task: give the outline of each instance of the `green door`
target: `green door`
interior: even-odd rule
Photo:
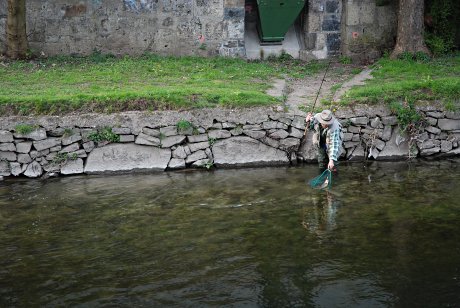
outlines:
[[[286,33],[292,24],[294,23],[304,6],[304,0],[257,0],[259,16],[259,34],[263,42],[279,42],[283,40]]]

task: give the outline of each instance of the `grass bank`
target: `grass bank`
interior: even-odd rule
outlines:
[[[357,103],[391,103],[397,101],[405,101],[409,102],[424,101],[440,101],[448,108],[454,109],[459,107],[460,93],[460,53],[453,56],[433,59],[432,60],[422,59],[418,61],[413,59],[405,59],[391,60],[387,58],[383,58],[373,65],[373,79],[366,81],[365,85],[352,88],[344,95],[341,102],[344,104]]]
[[[272,61],[250,62],[240,59],[184,57],[180,58],[151,55],[117,58],[96,53],[88,57],[58,57],[28,61],[4,62],[0,66],[0,114],[59,114],[71,112],[110,112],[130,110],[180,109],[218,106],[233,107],[244,107],[277,104],[280,99],[269,96],[264,92],[273,85],[269,80],[285,76],[299,78],[316,73],[325,67],[324,63],[317,62],[305,63],[296,60],[276,59]]]

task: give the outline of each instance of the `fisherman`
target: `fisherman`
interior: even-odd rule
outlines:
[[[306,117],[307,126],[310,130],[314,130],[313,143],[318,149],[318,161],[320,169],[324,170],[327,168],[332,171],[337,171],[337,160],[341,153],[343,136],[342,127],[338,120],[335,118],[330,110],[324,110],[320,113],[318,113],[313,116],[311,112],[308,113]]]

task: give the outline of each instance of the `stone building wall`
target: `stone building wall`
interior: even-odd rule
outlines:
[[[91,54],[95,49],[103,53],[138,55],[147,52],[151,52],[164,55],[196,55],[209,56],[219,53],[242,55],[241,47],[244,40],[244,0],[88,0],[77,1],[67,0],[44,1],[38,0],[27,0],[27,32],[30,48],[45,55],[68,54]],[[5,29],[6,19],[6,1],[0,1],[0,29]],[[0,31],[0,51],[5,51],[5,31]]]
[[[392,49],[394,47],[397,30],[397,11],[398,1],[394,0],[343,0],[343,8],[341,34],[341,52],[344,56],[348,56],[358,61],[372,60],[381,56],[384,50]]]
[[[304,31],[305,49],[300,52],[300,58],[305,60],[312,59],[324,59],[333,56],[338,55],[340,51],[341,41],[341,26],[342,4],[342,0],[309,0],[305,13],[305,20],[303,30]]]
[[[244,40],[245,8],[245,0],[79,0],[57,0],[53,1],[27,0],[27,34],[30,46],[33,51],[47,55],[68,54],[78,54],[87,55],[97,50],[103,53],[137,55],[148,52],[164,55],[192,55],[209,56],[216,55],[245,57],[246,53]],[[397,21],[396,15],[397,7],[397,0],[306,0],[306,8],[302,14],[301,50],[299,57],[304,60],[315,59],[323,59],[341,54],[361,59],[378,57],[384,49],[393,47]],[[0,1],[0,53],[5,51],[5,29],[7,13],[7,1]]]
[[[152,113],[132,112],[109,115],[88,114],[84,115],[0,118],[0,177],[13,176],[41,177],[61,174],[65,175],[87,173],[172,170],[186,168],[202,168],[277,165],[316,161],[316,150],[312,143],[312,133],[304,135],[305,123],[303,116],[274,111],[268,108],[236,110],[207,109],[184,112],[165,111]],[[344,109],[337,111],[336,115],[342,124],[344,133],[342,160],[359,161],[366,159],[385,160],[404,159],[414,157],[460,156],[460,113],[453,113],[429,106],[419,109],[427,123],[422,132],[413,137],[401,132],[397,123],[397,117],[384,107]],[[111,143],[94,135],[104,127],[108,127],[119,140]],[[28,125],[33,131],[21,133],[20,126]]]

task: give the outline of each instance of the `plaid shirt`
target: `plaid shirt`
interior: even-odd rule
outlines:
[[[318,147],[319,145],[320,134],[322,130],[324,135],[326,133],[326,149],[329,159],[336,161],[338,160],[339,152],[341,148],[341,142],[342,144],[341,135],[341,126],[342,125],[338,124],[336,130],[330,130],[330,125],[328,128],[321,130],[320,127],[320,123],[316,120],[313,116],[310,122],[310,128],[316,131],[318,135]]]

